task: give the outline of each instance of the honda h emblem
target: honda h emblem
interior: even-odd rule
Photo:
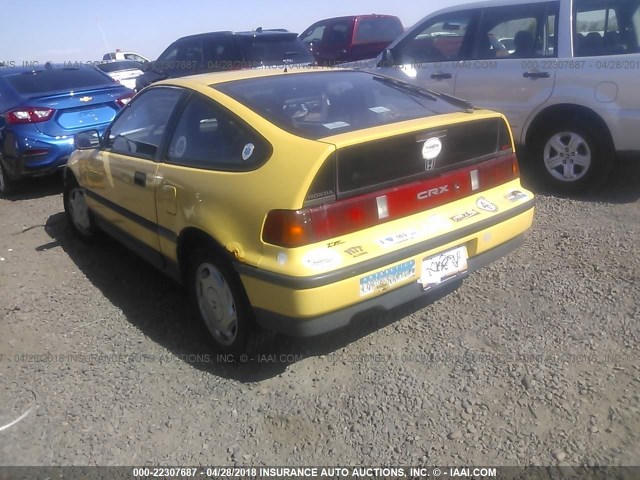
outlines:
[[[442,150],[442,143],[438,137],[433,137],[426,140],[423,146],[422,151],[422,155],[425,162],[425,170],[434,170],[436,163],[436,159]]]

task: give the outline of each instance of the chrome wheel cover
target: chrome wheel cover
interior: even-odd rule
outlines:
[[[76,229],[85,235],[89,235],[91,232],[91,225],[89,209],[86,202],[84,190],[78,187],[76,187],[70,191],[68,199],[68,206],[72,222]]]
[[[548,140],[544,148],[543,157],[546,169],[556,179],[565,182],[573,182],[578,180],[585,176],[591,166],[592,158],[592,153],[590,147],[583,137],[574,132],[564,131],[555,134]]]
[[[238,333],[238,316],[236,306],[230,286],[223,275],[217,267],[209,263],[202,263],[196,271],[195,286],[198,305],[206,326],[217,342],[225,346],[233,345]]]

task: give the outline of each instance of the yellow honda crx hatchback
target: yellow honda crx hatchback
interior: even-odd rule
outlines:
[[[206,327],[217,350],[229,353],[250,349],[258,332],[273,330],[291,335],[312,336],[348,325],[357,313],[376,308],[389,309],[424,295],[435,295],[458,284],[468,273],[506,254],[520,243],[534,216],[533,195],[522,188],[510,129],[502,114],[473,108],[465,102],[379,75],[347,70],[249,71],[202,75],[160,82],[140,92],[120,113],[102,137],[92,130],[76,136],[77,151],[69,159],[63,203],[74,232],[88,240],[100,228],[185,285],[195,312]]]

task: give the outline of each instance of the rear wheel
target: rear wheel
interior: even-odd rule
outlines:
[[[191,256],[188,271],[188,287],[190,302],[195,315],[205,328],[209,335],[212,347],[216,352],[237,354],[254,351],[266,341],[271,334],[258,328],[255,321],[252,309],[240,280],[228,261],[209,249],[197,249]]]
[[[84,241],[91,241],[96,237],[97,231],[93,218],[86,201],[85,193],[85,189],[79,186],[78,182],[72,174],[65,183],[63,199],[64,203],[64,207],[68,222],[73,232]]]
[[[608,133],[599,132],[591,125],[583,120],[577,120],[558,122],[542,128],[536,136],[534,144],[534,165],[537,175],[545,187],[550,187],[553,191],[563,194],[585,193],[599,186],[606,178],[613,166],[615,159],[615,152],[608,137]]]
[[[9,195],[13,192],[14,182],[10,179],[2,162],[0,158],[0,196],[5,197]]]

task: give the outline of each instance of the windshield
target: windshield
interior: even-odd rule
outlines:
[[[313,63],[315,60],[313,56],[302,42],[295,34],[290,35],[269,35],[253,37],[254,36],[237,36],[246,60],[253,65],[274,65],[286,63],[291,63],[295,64],[304,63]]]
[[[307,138],[320,138],[351,131],[443,113],[460,112],[459,108],[426,91],[405,83],[364,72],[352,71],[323,71],[291,74],[240,80],[211,86],[244,104],[283,129]]]
[[[102,87],[105,86],[113,86],[115,81],[103,73],[91,68],[66,68],[62,69],[40,70],[7,76],[5,78],[10,85],[20,94],[37,94],[58,91],[68,91]]]

